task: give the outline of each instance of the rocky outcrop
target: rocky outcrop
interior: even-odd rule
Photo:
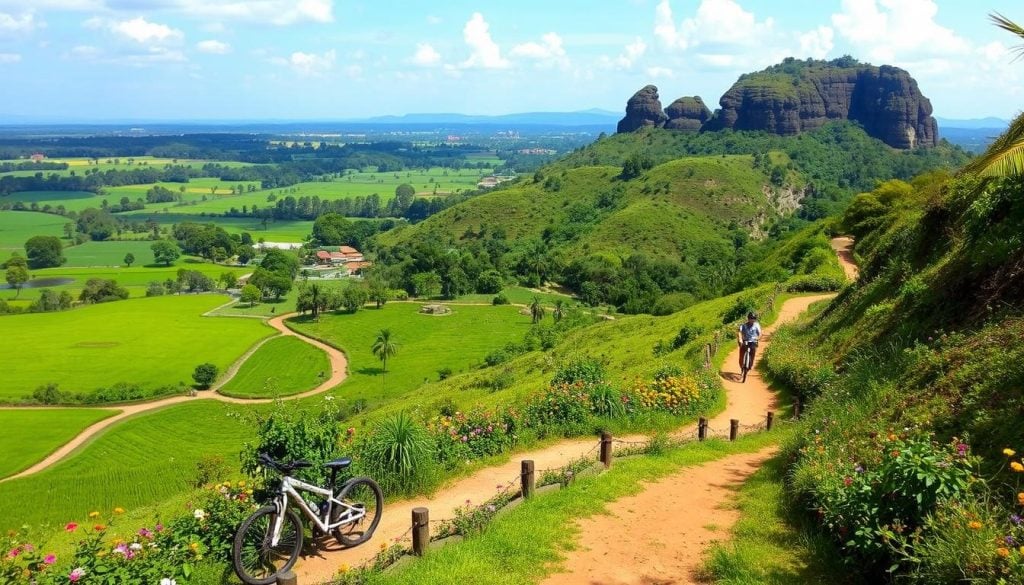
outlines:
[[[933,117],[930,101],[922,95],[915,80],[904,70],[889,66],[876,67],[851,61],[805,62],[787,60],[782,64],[758,73],[743,76],[720,100],[721,109],[706,129],[732,128],[739,130],[761,130],[783,135],[792,135],[817,128],[832,120],[851,120],[862,124],[868,134],[901,149],[936,145],[938,141],[937,124]]]
[[[628,132],[650,126],[687,131],[706,131],[726,129],[766,131],[782,135],[793,135],[818,128],[831,121],[848,120],[860,123],[868,134],[894,147],[903,149],[934,146],[938,143],[937,123],[933,117],[931,103],[921,92],[915,80],[904,70],[890,66],[876,67],[846,57],[830,61],[801,61],[790,59],[760,72],[743,75],[720,99],[720,109],[713,115],[699,97],[679,98],[662,113],[657,88],[651,84],[637,92],[627,103],[626,117],[618,123],[618,132]]]
[[[662,108],[657,87],[652,85],[647,85],[632,96],[627,102],[625,118],[618,122],[617,132],[631,132],[644,127],[662,127],[668,119]]]
[[[664,126],[668,129],[697,132],[712,117],[712,113],[699,96],[679,98],[665,109],[668,119]]]

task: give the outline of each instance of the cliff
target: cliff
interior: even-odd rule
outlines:
[[[617,132],[631,132],[640,128],[652,126],[657,127],[663,127],[668,118],[662,108],[658,93],[658,88],[652,85],[648,85],[635,93],[627,102],[625,117],[617,124]]]

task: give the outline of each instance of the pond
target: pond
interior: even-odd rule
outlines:
[[[43,278],[30,280],[22,285],[22,288],[26,289],[43,288],[55,287],[70,284],[74,282],[75,278],[60,278],[55,277],[51,278]],[[11,289],[12,287],[6,283],[0,284],[0,289]]]

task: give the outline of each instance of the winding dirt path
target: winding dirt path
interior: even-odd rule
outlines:
[[[0,479],[0,483],[39,472],[55,464],[111,426],[129,417],[189,401],[210,400],[234,404],[259,404],[271,402],[275,399],[246,399],[230,397],[220,394],[218,390],[233,378],[248,359],[264,344],[272,339],[284,336],[293,336],[326,352],[331,363],[331,376],[312,390],[282,398],[288,400],[300,399],[323,392],[341,383],[347,376],[347,359],[341,351],[319,341],[297,333],[286,326],[284,320],[298,314],[290,313],[278,316],[267,321],[268,325],[278,331],[278,334],[264,339],[253,346],[230,366],[223,376],[210,390],[202,391],[195,396],[177,396],[148,402],[136,403],[118,407],[119,413],[90,425],[69,441],[32,466],[16,474]],[[52,407],[6,407],[2,410],[65,408],[68,406],[54,406]],[[111,406],[96,406],[108,410]]]
[[[859,267],[854,263],[852,248],[853,250],[854,241],[851,237],[845,236],[833,238],[831,241],[831,246],[838,256],[840,265],[841,265],[848,279],[853,282],[857,281],[859,274]]]

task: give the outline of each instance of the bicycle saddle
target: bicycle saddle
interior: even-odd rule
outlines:
[[[331,469],[343,469],[348,467],[351,463],[351,458],[347,457],[341,457],[324,463],[324,467]]]

